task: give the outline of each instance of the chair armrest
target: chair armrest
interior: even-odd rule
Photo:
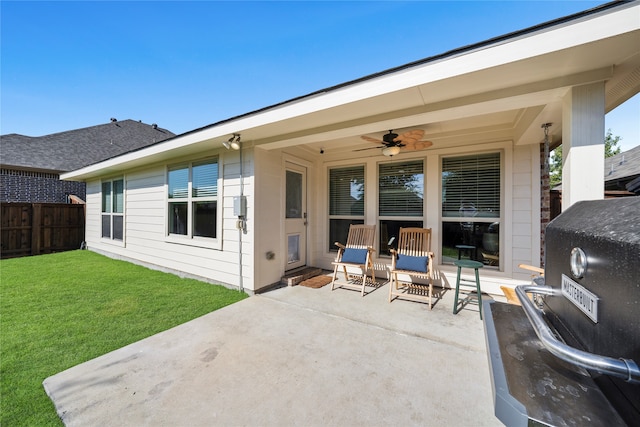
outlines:
[[[544,275],[544,269],[537,267],[525,264],[519,264],[518,267],[523,269],[531,271],[538,274],[539,275]]]
[[[398,257],[398,253],[397,249],[392,248],[388,250],[391,254],[392,262],[390,269],[393,270],[395,270],[396,266],[396,262]]]
[[[346,249],[346,246],[338,242],[335,242],[334,244],[341,249],[344,249],[342,250]]]

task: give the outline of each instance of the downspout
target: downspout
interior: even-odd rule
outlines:
[[[241,139],[241,135],[238,133],[234,133],[228,141],[223,141],[223,146],[229,150],[231,149],[239,151],[239,160],[240,166],[239,173],[240,193],[239,197],[234,197],[234,215],[237,216],[236,227],[238,230],[238,239],[239,249],[238,258],[239,262],[238,266],[239,270],[239,291],[244,293],[243,276],[243,255],[242,257],[243,247],[242,234],[246,232],[246,202],[244,194],[243,149]]]
[[[246,229],[246,211],[243,211],[239,219],[237,228],[239,233],[239,291],[244,293],[243,278],[243,243],[242,236]],[[239,153],[240,161],[240,203],[243,204],[244,202],[244,194],[243,171],[243,150],[242,143],[238,137],[238,142],[240,145]]]

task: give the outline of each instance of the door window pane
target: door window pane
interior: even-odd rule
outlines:
[[[302,218],[303,213],[302,210],[302,200],[303,180],[302,174],[291,171],[286,171],[286,218]]]
[[[287,249],[288,256],[287,260],[288,264],[296,263],[300,261],[300,235],[289,235],[288,238],[288,251]]]

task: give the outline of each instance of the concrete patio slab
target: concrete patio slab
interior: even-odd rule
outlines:
[[[430,312],[425,304],[403,301],[388,302],[388,289],[386,285],[363,297],[357,292],[342,289],[286,287],[250,298],[69,369],[46,379],[43,384],[66,426],[115,425],[119,426],[302,425],[306,426],[417,425],[495,426],[502,424],[494,417],[490,380],[482,325],[475,305],[454,316],[452,312],[453,292],[448,290]]]

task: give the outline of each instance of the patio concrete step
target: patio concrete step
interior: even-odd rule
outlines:
[[[323,273],[323,271],[321,268],[311,267],[303,267],[287,272],[281,279],[281,285],[290,286],[294,286],[307,279],[314,277]]]

